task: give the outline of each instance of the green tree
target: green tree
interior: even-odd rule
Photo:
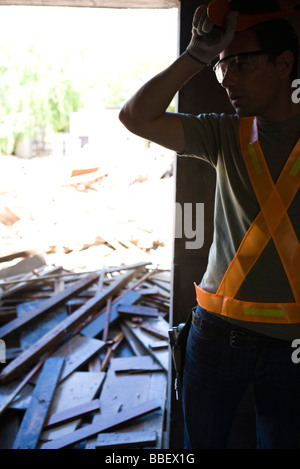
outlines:
[[[64,47],[58,48],[50,42],[48,46],[35,44],[34,45],[22,44],[19,40],[14,42],[3,41],[0,45],[0,152],[10,154],[14,152],[18,140],[25,136],[34,137],[38,129],[50,129],[55,132],[68,131],[70,113],[75,112],[80,108],[92,105],[102,107],[120,107],[145,81],[168,64],[160,63],[153,64],[151,60],[133,60],[125,67],[117,68],[117,62],[98,61],[95,52],[88,49],[80,50],[76,48]],[[173,102],[170,109],[174,109]]]
[[[69,123],[69,113],[80,109],[82,90],[76,80],[72,80],[72,60],[63,54],[57,54],[53,51],[49,54],[45,51],[40,50],[33,46],[22,48],[20,44],[4,43],[0,47],[0,56],[2,64],[0,68],[0,151],[8,154],[13,153],[16,143],[20,137],[25,136],[33,137],[39,127],[50,128],[56,131],[67,131]]]

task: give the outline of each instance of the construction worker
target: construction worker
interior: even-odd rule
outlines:
[[[236,410],[249,384],[253,383],[256,406],[257,428],[257,448],[298,448],[300,441],[300,363],[292,359],[293,346],[300,337],[300,259],[299,255],[300,219],[300,104],[291,100],[293,80],[297,77],[298,42],[294,31],[283,15],[245,15],[229,10],[228,2],[213,0],[211,9],[201,6],[195,11],[191,40],[186,51],[167,68],[144,85],[124,106],[119,118],[130,131],[175,151],[180,155],[198,157],[212,165],[216,171],[214,235],[206,271],[200,285],[195,285],[197,302],[188,336],[183,377],[183,407],[185,422],[185,448],[226,448]],[[202,114],[198,116],[165,112],[173,97],[184,83],[207,66],[213,66],[220,85],[224,87],[235,110],[235,115]],[[214,22],[213,8],[218,7]]]

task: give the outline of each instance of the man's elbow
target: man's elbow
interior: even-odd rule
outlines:
[[[119,119],[121,123],[125,126],[127,126],[126,123],[128,119],[127,113],[125,109],[125,107],[124,105],[121,109],[121,111],[119,113]]]
[[[138,119],[135,118],[125,104],[122,108],[119,113],[119,119],[120,121],[129,131],[138,135],[143,131],[140,127]]]

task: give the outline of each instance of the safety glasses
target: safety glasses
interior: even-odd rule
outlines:
[[[267,53],[266,51],[261,50],[257,51],[253,51],[228,56],[220,60],[214,65],[213,69],[216,75],[216,77],[219,83],[223,83],[222,82],[228,70],[233,74],[238,77],[239,76],[245,75],[257,69],[259,64],[259,56]]]

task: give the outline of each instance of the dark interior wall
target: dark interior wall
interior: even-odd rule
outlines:
[[[204,203],[204,245],[199,249],[186,249],[186,243],[189,239],[184,236],[180,238],[175,238],[174,245],[173,276],[173,292],[171,312],[171,324],[176,325],[186,320],[191,308],[196,305],[194,282],[199,283],[206,268],[208,253],[212,239],[213,227],[214,196],[215,180],[215,170],[206,163],[194,158],[177,157],[175,168],[175,202],[184,208],[184,204],[191,203],[193,208],[193,227],[196,227],[196,204]],[[181,90],[178,97],[178,112],[196,114],[212,112],[232,112],[232,108],[227,98],[226,92],[217,82],[211,68],[207,68],[190,80]],[[183,448],[183,421],[180,401],[176,401],[172,385],[173,377],[171,373],[170,380],[170,392],[169,399],[170,405],[169,440],[171,448]],[[210,2],[191,0],[182,0],[180,11],[180,32],[179,53],[184,52],[190,40],[193,15],[196,8],[201,4],[206,4]],[[181,223],[182,219],[177,219],[176,223]],[[179,218],[180,213],[176,213]]]
[[[184,321],[191,307],[195,306],[195,294],[193,282],[199,283],[206,267],[208,253],[212,238],[212,222],[214,202],[215,171],[206,163],[194,158],[176,157],[176,192],[175,196],[177,204],[180,204],[183,211],[185,203],[192,203],[193,215],[195,217],[196,213],[196,203],[204,203],[204,245],[199,249],[187,249],[186,244],[188,237],[175,238],[173,276],[174,287],[173,298],[173,324]],[[211,112],[231,112],[232,108],[222,87],[216,81],[214,74],[211,67],[204,70],[187,83],[179,93],[178,104],[178,112],[197,114]],[[182,0],[181,4],[180,25],[180,54],[185,50],[190,40],[192,19],[195,10],[200,1],[190,0]],[[196,227],[196,221],[194,217],[192,226]]]

